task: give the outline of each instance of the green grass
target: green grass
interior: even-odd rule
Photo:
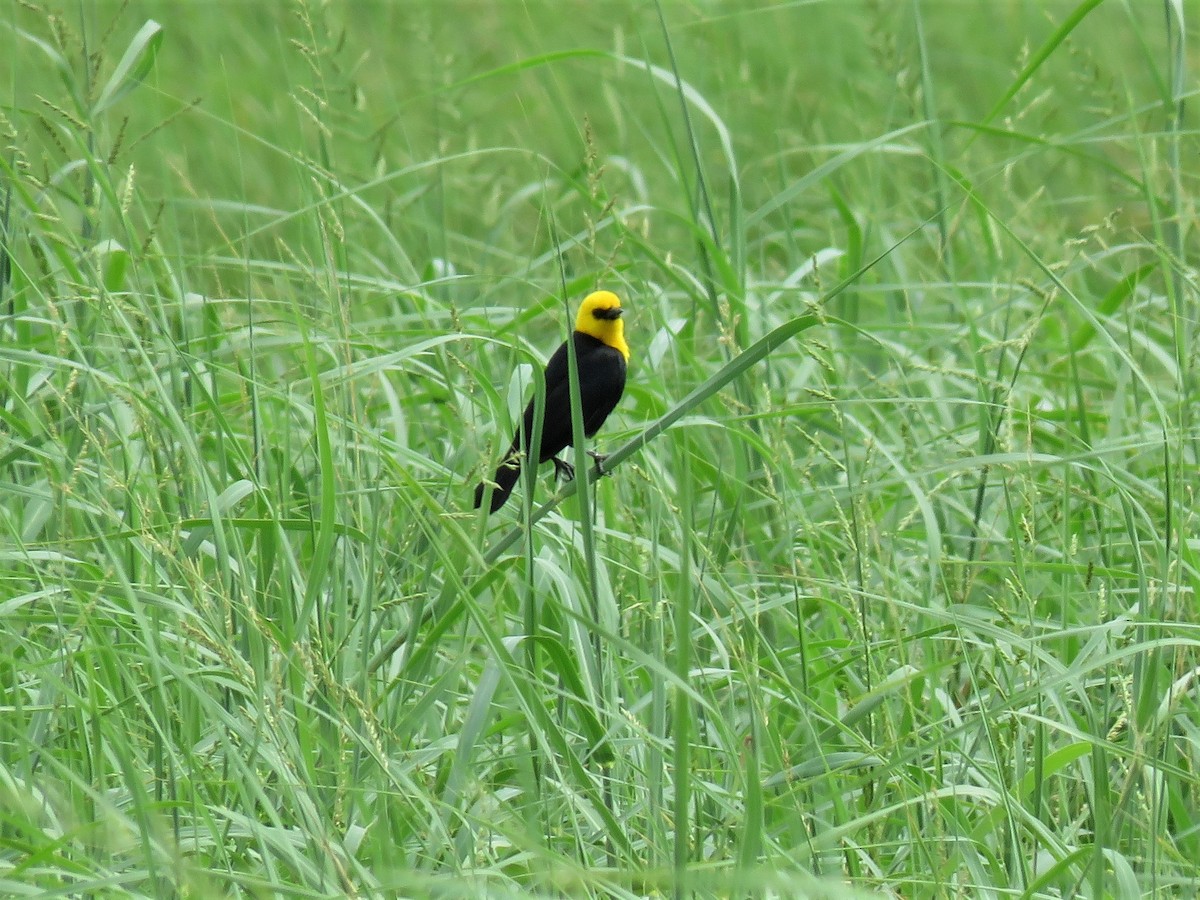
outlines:
[[[109,897],[844,897],[1194,897],[1200,872],[1200,616],[1197,611],[1198,331],[1194,10],[1181,2],[807,3],[187,4],[9,5],[0,72],[0,895]],[[611,477],[555,488],[546,469],[490,520],[469,508],[474,485],[495,465],[542,361],[565,334],[579,298],[599,285],[623,295],[633,356],[626,398],[593,444],[610,453]]]

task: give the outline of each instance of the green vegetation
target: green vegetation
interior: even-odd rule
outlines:
[[[1196,495],[1200,424],[1195,25],[1184,2],[640,2],[22,3],[0,23],[0,895],[98,897],[688,896],[1107,897],[1193,895],[1200,870],[1200,628]],[[491,519],[471,507],[473,486],[497,464],[541,362],[568,332],[577,301],[597,286],[622,294],[632,355],[627,395],[597,438],[614,476],[554,490],[548,471]]]

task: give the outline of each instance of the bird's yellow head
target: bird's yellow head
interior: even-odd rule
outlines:
[[[630,355],[629,348],[624,338],[621,302],[617,295],[608,291],[599,291],[589,294],[583,301],[579,309],[574,330],[587,334],[616,349],[628,360]]]

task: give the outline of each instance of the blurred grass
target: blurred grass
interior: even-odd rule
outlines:
[[[927,4],[175,4],[136,1],[76,8],[15,4],[4,32],[0,223],[0,892],[17,896],[847,896],[868,890],[906,897],[1188,895],[1197,877],[1196,380],[1195,133],[1186,116],[1196,26],[1177,3]],[[634,355],[626,398],[598,438],[616,470],[573,498],[538,479],[532,506],[482,520],[468,507],[472,489],[507,440],[537,365],[564,334],[576,301],[595,285],[623,294]]]

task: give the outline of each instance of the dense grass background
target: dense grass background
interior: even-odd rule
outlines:
[[[0,229],[0,894],[16,896],[721,896],[1074,897],[1195,896],[1200,875],[1200,632],[1197,628],[1197,174],[1195,10],[1180,2],[810,3],[131,3],[8,4],[0,36]],[[469,509],[473,486],[495,463],[537,368],[569,328],[575,303],[597,285],[623,294],[634,355],[627,396],[596,442],[613,455],[614,475],[562,500],[544,470],[528,496],[486,521]]]

